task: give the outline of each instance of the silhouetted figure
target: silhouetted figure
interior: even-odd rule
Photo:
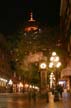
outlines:
[[[62,98],[63,88],[61,85],[57,85],[57,87],[56,88],[61,98]]]
[[[36,91],[35,89],[32,93],[32,97],[35,104],[36,101]]]
[[[54,95],[54,101],[59,101],[59,94],[57,90],[55,90]]]

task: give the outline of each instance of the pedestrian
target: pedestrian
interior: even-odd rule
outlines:
[[[56,88],[61,98],[62,98],[63,88],[62,86],[58,84]]]
[[[48,104],[49,100],[49,86],[47,86],[45,96],[46,94],[46,101]]]
[[[63,88],[60,84],[60,96],[62,99]]]
[[[58,93],[57,89],[55,89],[54,94],[54,101],[59,101],[59,91]]]
[[[33,92],[32,97],[34,102],[36,102],[36,90],[33,90]]]

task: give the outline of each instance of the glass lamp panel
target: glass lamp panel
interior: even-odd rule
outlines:
[[[53,51],[52,56],[56,56],[56,52],[54,52]]]
[[[61,62],[58,62],[56,66],[58,69],[61,65]]]
[[[53,61],[54,59],[53,55],[50,59],[50,61]]]
[[[50,68],[54,67],[53,66],[53,62],[50,62],[49,67]]]
[[[56,61],[59,61],[59,57],[57,55],[54,60],[54,61],[58,62]]]

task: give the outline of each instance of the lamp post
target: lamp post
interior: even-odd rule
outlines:
[[[54,70],[53,74],[55,75],[55,84],[56,84],[58,79],[56,78],[58,77],[55,71],[57,71],[55,69],[60,67],[61,66],[61,62],[59,60],[59,56],[57,56],[56,52],[52,52],[52,54],[50,58],[49,68],[53,68],[53,72]],[[53,79],[52,82],[53,84]],[[52,84],[51,83],[51,85],[52,85]]]
[[[41,84],[41,88],[45,88],[47,83],[47,71],[46,70],[47,66],[45,62],[41,62],[39,66],[41,72],[40,72]]]

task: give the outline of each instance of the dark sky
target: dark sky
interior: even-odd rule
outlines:
[[[0,32],[7,33],[5,34],[10,34],[16,32],[19,28],[20,26],[24,24],[24,22],[28,20],[29,16],[29,14],[32,10],[34,18],[35,19],[44,24],[46,23],[48,25],[53,26],[51,25],[56,25],[59,21],[59,16],[60,0],[9,0],[7,3],[7,0],[5,1],[6,0],[2,0],[2,2],[0,4]]]

